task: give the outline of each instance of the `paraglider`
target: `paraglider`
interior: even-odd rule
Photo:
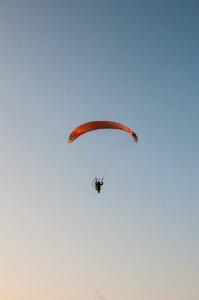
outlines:
[[[103,184],[103,179],[104,178],[100,179],[95,178],[95,190],[99,193],[100,193],[101,187]]]
[[[134,131],[125,125],[112,121],[103,121],[99,120],[101,121],[93,121],[81,124],[72,130],[68,138],[68,143],[72,143],[73,142],[80,136],[91,131],[103,129],[116,129],[121,130],[130,134],[133,139],[133,140],[136,144],[138,142],[138,138]],[[95,178],[93,182],[93,186],[95,190],[99,193],[100,193],[102,185],[103,185],[103,179]]]

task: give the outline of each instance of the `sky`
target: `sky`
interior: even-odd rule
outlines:
[[[108,0],[44,0],[0,0],[0,222],[0,298],[6,300],[52,300],[56,299],[85,300],[101,299],[112,300],[199,300],[199,234],[198,170],[199,92],[199,2],[195,0],[141,0]],[[71,144],[67,144],[67,139],[72,129],[80,124],[92,120],[111,120],[125,124],[134,130],[140,141],[123,148],[131,137],[123,132],[106,130],[87,134]],[[99,196],[92,187],[94,176],[101,176],[107,167],[103,188]]]

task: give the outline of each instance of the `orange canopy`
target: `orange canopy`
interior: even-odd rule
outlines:
[[[138,142],[138,138],[137,136],[131,129],[124,125],[116,122],[110,121],[92,121],[80,125],[73,129],[69,136],[68,141],[68,143],[71,143],[77,138],[81,135],[86,133],[90,131],[101,129],[117,129],[125,131],[130,134],[133,138],[135,142]]]

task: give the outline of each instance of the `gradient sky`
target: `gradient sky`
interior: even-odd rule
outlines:
[[[134,0],[128,1],[108,0],[33,0],[0,0],[0,177],[0,299],[7,300],[91,300],[96,299],[119,300],[199,300],[199,234],[199,187],[198,183],[199,123],[199,2],[195,0]],[[93,178],[92,167],[101,167],[100,154],[111,158],[130,137],[121,132],[90,134],[70,145],[65,142],[71,130],[80,123],[99,119],[119,121],[132,128],[139,135],[139,143],[131,146],[116,159],[111,171],[105,178],[102,194],[98,195],[91,187]]]

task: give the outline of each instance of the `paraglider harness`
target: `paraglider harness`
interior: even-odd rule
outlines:
[[[100,193],[101,187],[103,184],[103,177],[102,179],[96,178],[95,177],[93,184],[94,182],[93,186],[95,190],[99,193]]]

